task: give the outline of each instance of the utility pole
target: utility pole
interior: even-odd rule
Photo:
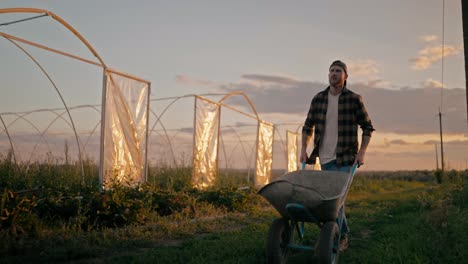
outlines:
[[[435,148],[436,160],[436,170],[439,170],[438,154],[437,148],[437,144],[435,144]]]
[[[468,105],[468,3],[464,0],[461,1],[462,11],[462,21],[463,31],[464,51],[465,72],[466,99],[467,107]],[[468,107],[467,109],[467,125],[468,123]]]
[[[440,135],[441,153],[441,169],[442,167],[441,173],[441,177],[444,178],[445,171],[444,156],[443,141],[442,124],[442,115],[439,108],[439,117],[440,131]]]

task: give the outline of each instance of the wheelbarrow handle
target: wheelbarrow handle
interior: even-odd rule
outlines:
[[[356,170],[359,166],[358,163],[354,163],[356,164],[353,164],[353,166],[351,170],[350,175],[354,175],[354,174]]]

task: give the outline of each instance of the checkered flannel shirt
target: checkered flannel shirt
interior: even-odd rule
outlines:
[[[352,165],[358,152],[358,140],[357,135],[358,125],[362,128],[363,134],[370,137],[375,129],[374,128],[364,105],[361,96],[351,91],[345,87],[340,95],[338,105],[338,139],[336,153],[336,161],[338,167]],[[328,104],[328,96],[330,87],[316,95],[312,100],[310,108],[301,133],[312,135],[312,128],[314,128],[314,148],[307,162],[309,164],[314,164],[319,154],[319,148],[322,136],[325,129],[326,116]]]

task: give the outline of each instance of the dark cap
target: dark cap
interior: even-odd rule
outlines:
[[[343,68],[344,71],[347,75],[347,67],[345,63],[340,60],[335,60],[335,61],[331,63],[333,64],[331,64],[329,69],[333,66],[338,66],[342,68]]]

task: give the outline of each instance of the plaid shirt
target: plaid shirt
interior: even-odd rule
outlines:
[[[339,97],[338,108],[338,139],[336,153],[336,161],[338,167],[351,165],[353,164],[358,151],[357,125],[359,125],[363,131],[363,135],[370,136],[374,130],[370,119],[362,100],[361,96],[351,91],[345,87]],[[316,159],[319,155],[319,148],[322,136],[325,129],[326,116],[328,105],[328,96],[330,87],[316,95],[312,100],[310,108],[301,133],[312,135],[312,128],[314,128],[314,149],[307,162],[309,164],[314,164]]]

